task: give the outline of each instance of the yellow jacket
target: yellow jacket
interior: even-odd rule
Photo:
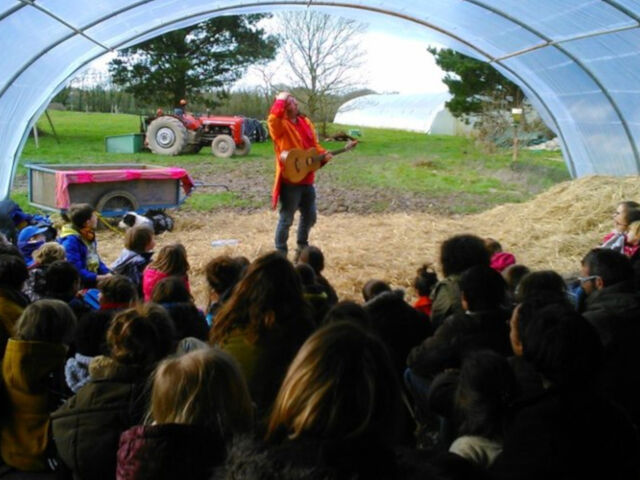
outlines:
[[[35,342],[9,339],[2,365],[2,379],[8,405],[0,432],[0,451],[2,458],[7,465],[23,471],[42,471],[47,469],[46,460],[46,453],[49,443],[49,433],[50,425],[49,414],[57,407],[55,398],[51,391],[51,374],[62,370],[66,355],[65,345],[42,342]]]

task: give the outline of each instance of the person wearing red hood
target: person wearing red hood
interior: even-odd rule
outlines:
[[[514,255],[510,253],[502,251],[502,247],[500,243],[494,239],[490,238],[485,238],[485,245],[491,255],[490,264],[491,268],[492,268],[500,273],[509,266],[515,264],[516,260]]]
[[[288,251],[287,242],[291,225],[296,211],[300,210],[300,216],[297,234],[297,256],[302,249],[308,245],[309,232],[316,221],[316,196],[314,184],[315,175],[312,171],[298,183],[293,183],[283,178],[282,172],[283,168],[281,153],[293,149],[302,149],[317,148],[320,153],[327,153],[321,165],[325,164],[333,157],[318,142],[313,123],[305,116],[300,113],[297,100],[288,92],[280,92],[271,108],[267,123],[270,135],[273,140],[276,157],[276,171],[272,199],[272,206],[275,210],[279,200],[280,204],[279,219],[275,235],[275,248],[286,255]]]

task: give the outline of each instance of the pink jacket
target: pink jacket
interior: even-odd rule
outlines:
[[[143,275],[142,286],[144,301],[150,301],[152,296],[153,290],[156,284],[165,278],[169,277],[170,275],[150,267],[148,267],[144,270]],[[184,275],[184,282],[186,287],[190,292],[190,287],[189,283],[188,276]]]

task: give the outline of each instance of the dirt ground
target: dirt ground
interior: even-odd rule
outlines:
[[[445,216],[415,211],[379,214],[321,213],[311,235],[311,243],[321,248],[325,255],[325,275],[334,286],[342,299],[361,300],[361,287],[368,279],[377,278],[389,282],[393,287],[407,289],[407,299],[414,298],[410,285],[417,269],[423,262],[437,262],[439,244],[449,236],[461,233],[473,233],[483,237],[490,236],[500,241],[505,251],[513,253],[519,262],[533,269],[553,269],[563,274],[574,274],[579,268],[580,260],[589,249],[598,246],[600,240],[612,227],[611,215],[617,202],[624,199],[640,200],[640,183],[637,177],[614,178],[610,177],[589,177],[557,185],[526,203],[502,205],[479,214],[462,216]],[[181,211],[171,213],[177,222],[174,230],[157,237],[157,247],[174,242],[182,242],[187,248],[191,269],[190,276],[194,295],[199,306],[206,304],[206,291],[203,269],[208,260],[220,254],[243,255],[251,259],[272,250],[274,230],[278,213],[264,209],[251,213],[228,212],[200,213]],[[108,264],[115,259],[122,247],[122,237],[116,233],[102,230],[99,235],[99,252]],[[217,247],[210,245],[213,240],[237,239],[237,245]],[[294,248],[295,222],[290,239],[290,250]]]

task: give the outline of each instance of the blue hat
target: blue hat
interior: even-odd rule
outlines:
[[[31,225],[24,228],[19,232],[18,241],[19,244],[27,243],[30,238],[36,235],[44,233],[48,230],[48,226],[35,226]]]

